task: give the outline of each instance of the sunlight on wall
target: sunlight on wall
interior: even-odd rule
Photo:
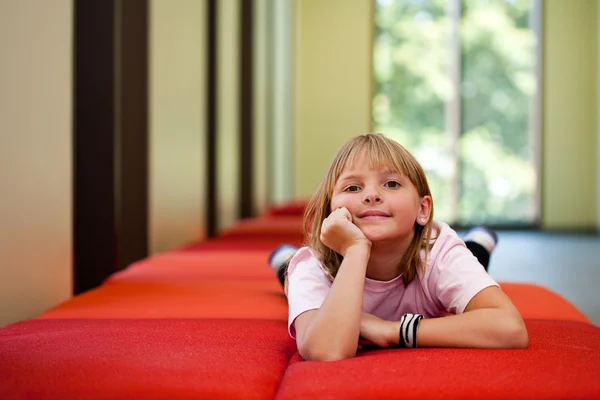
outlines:
[[[574,228],[592,228],[596,227],[596,196],[597,144],[597,110],[596,84],[598,71],[596,63],[597,51],[597,3],[593,0],[580,0],[575,8],[570,3],[559,0],[546,0],[544,4],[544,86],[543,133],[542,142],[543,146],[542,217],[542,226],[549,229]]]
[[[201,238],[205,231],[204,222],[205,198],[204,194],[205,164],[204,154],[205,138],[205,73],[204,37],[205,33],[205,8],[202,3],[194,0],[180,0],[176,2],[153,0],[150,4],[150,25],[149,140],[150,144],[149,167],[149,250],[151,255]]]
[[[371,1],[323,0],[303,0],[296,2],[295,75],[295,113],[294,117],[295,151],[295,195],[300,196],[310,196],[322,178],[337,149],[350,137],[371,131],[372,65],[372,19],[373,13]]]

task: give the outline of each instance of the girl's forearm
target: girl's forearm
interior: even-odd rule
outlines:
[[[528,337],[526,329],[521,317],[512,310],[497,308],[484,308],[475,310],[461,314],[437,318],[423,319],[419,325],[417,335],[417,343],[419,347],[445,347],[468,348],[526,348],[528,344]]]
[[[325,361],[330,360],[336,360],[353,357],[356,353],[360,327],[365,276],[370,253],[370,247],[361,245],[348,249],[335,279],[322,306],[318,309],[314,318],[308,326],[302,343],[298,343],[300,352],[305,359]]]

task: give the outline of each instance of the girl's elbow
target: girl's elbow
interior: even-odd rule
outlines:
[[[526,349],[528,346],[528,340],[529,342],[528,333],[526,327],[522,319],[520,317],[514,320],[514,322],[510,323],[507,328],[506,333],[504,336],[504,342],[505,348],[516,349]]]
[[[356,349],[352,351],[340,349],[328,348],[319,348],[315,346],[310,346],[305,344],[298,347],[299,352],[303,359],[307,361],[318,361],[323,362],[334,361],[338,361],[350,358],[353,358],[356,354]]]
[[[521,328],[515,333],[514,345],[515,347],[514,348],[520,349],[524,349],[528,348],[529,339],[528,337],[528,333],[526,329],[524,323]]]
[[[307,361],[330,362],[333,361],[339,361],[354,357],[351,355],[329,352],[323,352],[321,353],[307,353],[305,356],[304,353],[300,353],[304,360]]]

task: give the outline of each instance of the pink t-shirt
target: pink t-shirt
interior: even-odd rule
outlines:
[[[499,286],[489,275],[453,229],[444,223],[435,221],[432,237],[438,236],[429,254],[425,271],[419,270],[415,279],[405,288],[401,275],[389,281],[377,281],[365,277],[363,304],[363,312],[371,314],[385,320],[398,321],[404,313],[420,313],[426,318],[431,318],[462,313],[469,302],[479,291],[491,286]],[[320,308],[332,284],[322,269],[322,265],[313,250],[307,247],[300,248],[290,261],[288,269],[288,298],[289,310],[288,329],[291,336],[295,337],[294,322],[297,316],[306,311]]]

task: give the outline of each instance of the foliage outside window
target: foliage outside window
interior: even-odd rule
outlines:
[[[530,225],[536,222],[539,214],[538,197],[538,145],[539,137],[536,108],[537,84],[536,63],[537,35],[530,26],[536,3],[526,0],[377,0],[375,6],[374,78],[373,120],[374,129],[397,140],[416,156],[426,170],[434,197],[437,218],[453,224]],[[454,46],[452,39],[453,28],[456,33]]]

